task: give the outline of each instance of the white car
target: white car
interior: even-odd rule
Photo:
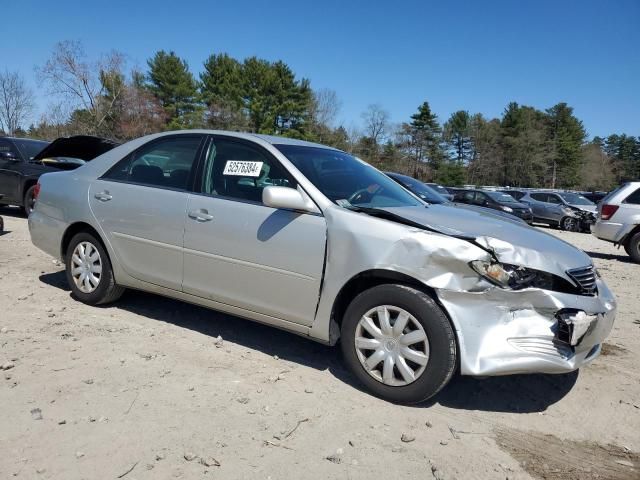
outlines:
[[[640,182],[628,182],[609,194],[599,203],[597,221],[592,227],[592,234],[598,238],[624,247],[629,255],[636,263],[640,263]]]

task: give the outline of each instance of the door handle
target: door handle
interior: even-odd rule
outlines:
[[[94,194],[94,198],[95,198],[100,201],[104,202],[108,201],[112,199],[112,195],[110,195],[108,191],[105,191]]]
[[[213,215],[209,214],[207,210],[205,209],[201,209],[197,210],[193,210],[188,213],[189,218],[193,219],[199,222],[203,222],[210,221],[213,219]]]

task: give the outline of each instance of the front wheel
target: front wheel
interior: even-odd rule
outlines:
[[[457,352],[454,332],[447,317],[433,299],[423,292],[407,286],[391,284],[374,287],[359,294],[350,304],[343,318],[341,329],[341,348],[347,366],[362,384],[375,395],[390,401],[409,404],[424,401],[437,393],[449,382],[455,370]]]
[[[123,294],[124,288],[116,285],[114,276],[109,258],[101,243],[91,233],[83,232],[77,234],[72,238],[66,253],[66,275],[68,283],[75,297],[84,303],[91,305],[105,304],[115,301]]]
[[[579,221],[577,218],[568,216],[562,219],[560,223],[560,228],[565,231],[575,232],[579,231],[580,227]]]

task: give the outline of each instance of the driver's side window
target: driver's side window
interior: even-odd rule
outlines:
[[[241,142],[224,139],[214,138],[206,155],[201,188],[202,193],[257,203],[261,203],[263,189],[267,186],[279,186],[297,188],[297,183],[285,168],[271,156],[257,148]]]

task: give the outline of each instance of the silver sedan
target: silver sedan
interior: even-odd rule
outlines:
[[[484,376],[534,372],[559,373],[575,370],[597,357],[614,321],[616,301],[585,253],[546,233],[487,214],[439,205],[428,205],[376,169],[342,151],[303,141],[249,134],[193,130],[152,135],[123,144],[74,171],[46,174],[40,178],[37,200],[29,224],[33,244],[63,261],[73,296],[91,305],[116,301],[126,288],[145,290],[265,323],[332,345],[340,341],[344,360],[354,375],[374,394],[396,402],[419,402],[439,392],[455,373]]]

